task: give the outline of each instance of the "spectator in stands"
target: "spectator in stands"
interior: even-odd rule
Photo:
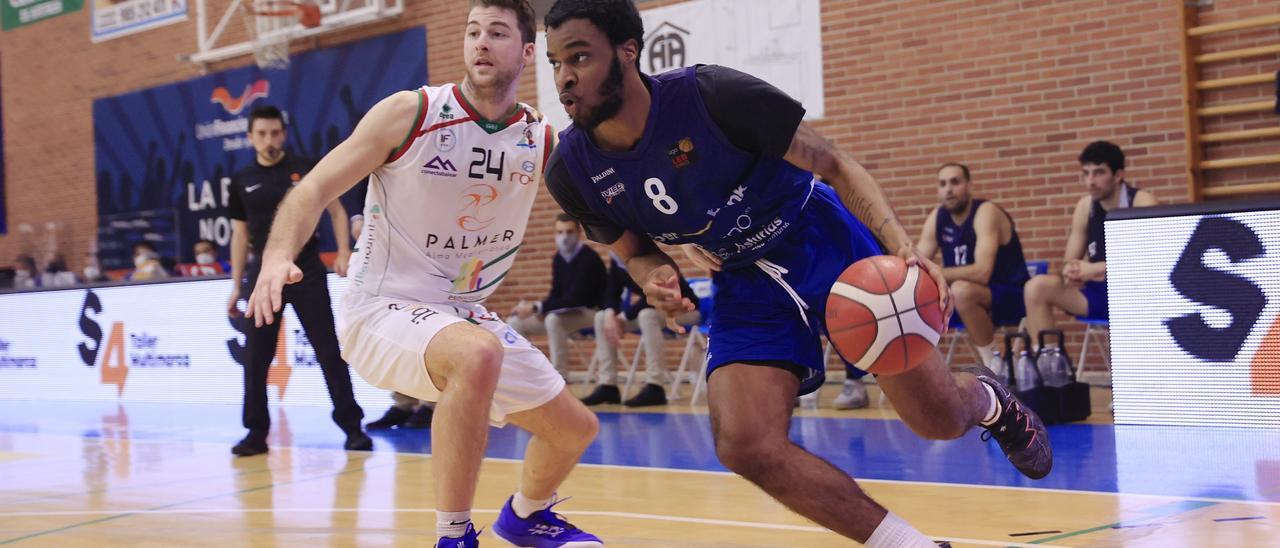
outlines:
[[[48,288],[70,287],[75,286],[78,282],[74,273],[68,269],[65,255],[59,251],[54,251],[45,266],[44,270],[41,274],[42,281],[41,286]]]
[[[948,282],[955,308],[985,366],[997,371],[995,329],[996,325],[1017,325],[1025,315],[1023,290],[1029,276],[1020,240],[1013,219],[1004,209],[992,201],[972,197],[970,170],[964,164],[948,163],[939,168],[937,188],[940,205],[928,215],[917,247],[922,256],[932,259],[941,251],[944,274]]]
[[[59,246],[58,233],[66,228],[64,224],[56,222],[49,222],[44,224],[46,233],[43,242],[36,237],[36,229],[29,224],[23,223],[18,226],[18,245],[20,250],[15,271],[14,287],[18,289],[68,287],[73,286],[77,283],[75,275],[67,269],[67,261]]]
[[[111,280],[102,272],[97,253],[93,251],[87,251],[85,254],[85,260],[82,272],[81,282],[87,284],[105,282]]]
[[[552,262],[551,291],[544,300],[537,302],[522,301],[514,307],[507,324],[524,336],[547,334],[549,341],[551,361],[563,377],[568,378],[568,341],[571,333],[593,327],[595,314],[602,303],[606,273],[605,267],[597,252],[584,244],[582,226],[573,218],[563,213],[557,216],[554,227],[557,249]]]
[[[213,276],[229,271],[228,266],[218,259],[218,250],[216,242],[206,239],[200,239],[193,246],[194,264],[183,265],[184,275],[191,276]]]
[[[1126,158],[1120,147],[1107,141],[1097,141],[1087,145],[1078,158],[1081,168],[1080,177],[1088,192],[1077,201],[1068,238],[1064,263],[1060,274],[1036,276],[1027,283],[1025,295],[1028,329],[1034,344],[1038,344],[1038,332],[1054,328],[1053,309],[1059,309],[1073,315],[1095,319],[1109,318],[1107,301],[1104,222],[1107,212],[1115,209],[1156,205],[1157,201],[1151,192],[1142,190],[1125,180]]]
[[[14,289],[33,289],[41,286],[42,280],[33,258],[29,255],[21,254],[15,260]]]
[[[131,281],[142,281],[163,279],[169,276],[160,261],[160,256],[153,244],[142,240],[133,246],[133,255],[134,269],[126,278]]]
[[[609,275],[604,296],[604,308],[595,314],[596,354],[600,382],[591,394],[581,400],[586,405],[621,402],[621,394],[617,385],[617,371],[620,362],[619,341],[627,331],[639,329],[645,358],[645,385],[635,396],[621,403],[629,407],[663,405],[668,403],[661,383],[667,372],[664,356],[664,329],[666,320],[663,314],[649,305],[640,287],[635,283],[618,257],[610,251]],[[699,310],[686,313],[676,319],[677,323],[688,326],[697,324],[700,318]],[[681,279],[681,289],[684,296],[697,305],[699,300],[685,280]]]

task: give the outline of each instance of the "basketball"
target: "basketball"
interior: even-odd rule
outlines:
[[[860,369],[879,375],[895,375],[911,370],[924,361],[940,339],[944,322],[937,284],[929,274],[918,266],[908,266],[904,260],[895,256],[882,255],[863,259],[848,267],[838,278],[832,288],[827,301],[826,318],[830,340],[842,357]]]

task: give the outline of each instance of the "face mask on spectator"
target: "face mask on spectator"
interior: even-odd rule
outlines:
[[[573,254],[576,249],[578,242],[578,238],[576,234],[556,234],[555,239],[557,247],[561,254],[568,256]]]
[[[202,265],[208,265],[216,263],[216,256],[212,254],[208,253],[203,253],[196,256],[196,263]]]
[[[157,259],[158,255],[152,252],[143,252],[138,254],[134,258],[134,263],[136,268],[141,268],[149,261]]]
[[[83,274],[86,279],[91,281],[97,279],[101,273],[99,268],[95,266],[86,266],[83,271]]]

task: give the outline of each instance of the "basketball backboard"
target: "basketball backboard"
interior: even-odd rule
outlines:
[[[191,54],[179,55],[181,59],[200,64],[211,63],[253,53],[254,45],[250,32],[242,21],[248,16],[242,6],[242,0],[194,0],[196,16],[196,35],[197,51]],[[317,0],[322,16],[321,24],[313,28],[306,28],[295,20],[290,19],[268,29],[258,24],[258,39],[267,41],[292,40],[329,33],[342,29],[393,18],[404,12],[403,0]]]

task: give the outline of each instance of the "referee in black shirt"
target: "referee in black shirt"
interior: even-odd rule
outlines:
[[[282,112],[274,106],[259,106],[249,116],[249,138],[256,152],[256,161],[233,176],[228,205],[233,231],[231,246],[232,279],[236,282],[244,281],[249,245],[259,253],[266,247],[269,231],[276,209],[286,194],[313,166],[313,162],[284,153],[283,147],[287,132]],[[332,418],[347,435],[344,447],[348,450],[369,450],[373,444],[361,427],[363,412],[354,399],[348,368],[340,353],[326,280],[327,271],[316,250],[317,241],[314,236],[299,253],[296,263],[304,273],[303,281],[284,288],[283,301],[292,304],[320,364],[334,408]],[[244,373],[244,397],[242,421],[249,434],[231,449],[235,455],[248,456],[267,452],[266,438],[270,425],[266,394],[268,370],[276,352],[280,317],[277,312],[275,322],[258,327],[247,325],[246,335],[249,357]],[[350,251],[346,211],[336,199],[328,208],[339,248],[334,271],[345,277]],[[237,304],[243,291],[239,283],[234,283],[227,310],[232,317],[240,316]],[[254,286],[260,268],[256,258],[248,269],[247,289]]]

